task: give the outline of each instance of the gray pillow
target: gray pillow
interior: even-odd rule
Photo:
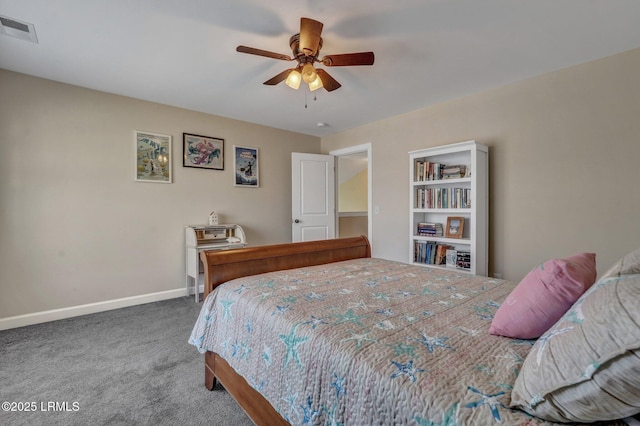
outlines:
[[[640,413],[640,272],[640,249],[622,258],[568,310],[566,314],[537,341],[526,358],[511,394],[511,407],[521,409],[537,417],[556,422],[589,422],[619,419]]]
[[[618,277],[624,275],[640,274],[640,249],[635,250],[626,255],[615,263],[600,279],[601,280],[613,277]]]

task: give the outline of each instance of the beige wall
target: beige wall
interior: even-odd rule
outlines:
[[[640,48],[628,52],[366,125],[321,139],[323,152],[368,142],[372,142],[373,205],[379,207],[379,213],[373,215],[373,255],[404,261],[409,258],[408,229],[408,151],[416,149],[474,139],[490,147],[490,273],[501,273],[506,279],[519,280],[533,267],[551,257],[570,255],[580,251],[594,251],[597,255],[598,273],[602,273],[618,258],[630,250],[640,247],[640,194],[638,172],[640,156]]]
[[[368,220],[367,216],[342,216],[338,218],[339,222],[339,238],[356,237],[363,235],[368,236]]]
[[[352,177],[339,185],[338,194],[338,208],[339,212],[366,212],[368,209],[368,172],[366,169]]]
[[[290,155],[292,151],[317,153],[321,149],[319,138],[108,94],[0,70],[0,297],[0,318],[182,288],[184,284],[184,225],[206,223],[208,213],[215,208],[224,222],[244,225],[250,245],[286,242],[291,238],[290,211],[291,184]],[[173,184],[134,182],[134,129],[173,135]],[[217,171],[182,167],[182,132],[225,138],[225,171]],[[260,188],[233,187],[233,144],[255,147],[260,150]]]
[[[404,261],[408,260],[408,150],[473,139],[490,146],[490,273],[502,273],[505,278],[518,280],[543,260],[584,250],[597,252],[599,274],[617,258],[640,245],[640,229],[636,219],[640,210],[637,164],[640,157],[640,49],[366,125],[321,139],[317,138],[89,90],[0,70],[0,241],[0,318],[180,288],[184,285],[183,225],[204,222],[209,211],[216,209],[224,221],[244,224],[251,245],[290,241],[290,152],[326,152],[371,141],[372,151],[374,222],[372,240],[374,255]],[[133,129],[173,135],[173,185],[133,182]],[[226,139],[225,172],[181,167],[182,131]],[[237,188],[232,185],[232,145],[243,144],[261,149],[261,189]]]

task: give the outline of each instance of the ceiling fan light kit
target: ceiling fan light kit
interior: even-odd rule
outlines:
[[[289,73],[286,79],[285,84],[290,87],[296,90],[299,89],[301,82],[302,78],[301,73],[296,69],[292,69]]]
[[[302,71],[302,76],[303,80],[307,83],[312,83],[317,78],[317,74],[312,64],[308,63],[307,63],[303,66]]]
[[[316,74],[316,77],[312,82],[308,83],[310,91],[314,91],[316,90],[324,87],[321,79]]]
[[[327,67],[338,66],[374,65],[374,52],[365,52],[329,55],[319,59],[319,53],[322,46],[321,34],[323,26],[321,22],[302,17],[300,24],[300,33],[293,35],[289,42],[294,58],[287,55],[240,45],[235,49],[239,52],[288,61],[297,60],[298,67],[286,70],[264,82],[265,85],[276,85],[283,81],[288,86],[297,90],[303,79],[311,92],[323,87],[330,92],[342,86],[322,68],[314,68],[313,64],[317,62]]]

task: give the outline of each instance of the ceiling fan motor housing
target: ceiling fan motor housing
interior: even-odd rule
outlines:
[[[294,57],[302,66],[306,63],[313,63],[319,55],[320,50],[322,47],[323,41],[321,37],[319,40],[318,47],[316,52],[312,55],[306,55],[300,48],[300,33],[291,36],[289,43]]]

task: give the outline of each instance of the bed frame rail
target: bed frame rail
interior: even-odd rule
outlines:
[[[259,392],[249,385],[243,377],[237,374],[229,364],[217,353],[207,352],[205,355],[205,385],[209,390],[213,390],[217,379],[230,395],[231,394],[252,421],[259,426],[291,426],[269,403]]]

